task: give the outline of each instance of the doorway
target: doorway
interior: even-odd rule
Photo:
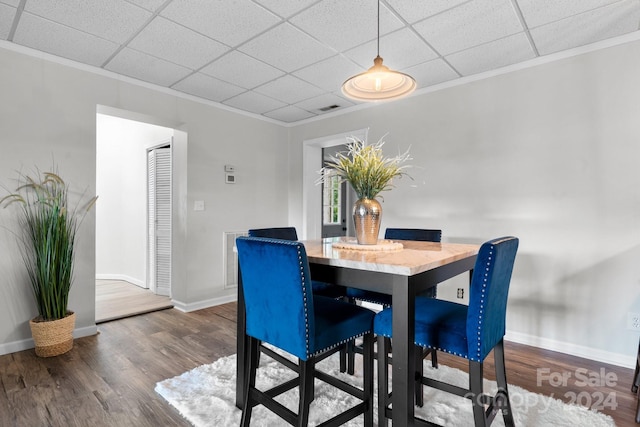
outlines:
[[[115,115],[103,114],[99,111],[96,117],[96,187],[100,202],[96,206],[96,322],[110,320],[150,311],[149,306],[164,308],[172,306],[170,283],[172,262],[170,255],[172,251],[171,231],[163,230],[165,241],[170,242],[164,247],[170,257],[161,261],[163,267],[168,273],[163,297],[156,296],[158,286],[151,284],[147,258],[149,253],[148,242],[148,150],[159,145],[159,141],[170,141],[174,134],[174,129],[129,119]],[[172,202],[170,198],[162,209],[169,214],[169,227],[171,223]],[[167,174],[172,175],[171,166]],[[170,193],[171,187],[170,180],[168,188]]]

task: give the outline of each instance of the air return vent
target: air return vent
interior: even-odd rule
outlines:
[[[329,111],[333,109],[339,108],[341,106],[333,104],[335,105],[332,105],[320,108],[317,110],[324,112]]]

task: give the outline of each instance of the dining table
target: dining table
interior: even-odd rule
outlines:
[[[312,279],[329,283],[392,295],[393,312],[392,397],[391,396],[393,426],[414,426],[414,378],[415,372],[414,337],[415,297],[427,289],[456,276],[473,270],[480,245],[472,243],[429,242],[400,240],[380,240],[377,245],[358,245],[354,238],[344,237],[328,238],[302,241],[306,251]],[[240,272],[238,278],[237,351],[236,406],[242,408],[244,397],[244,381],[248,363],[245,351],[246,346],[244,302]]]

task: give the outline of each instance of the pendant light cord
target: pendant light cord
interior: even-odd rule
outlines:
[[[379,56],[380,40],[380,0],[378,0],[378,8],[377,12],[378,16],[377,23],[377,56]]]

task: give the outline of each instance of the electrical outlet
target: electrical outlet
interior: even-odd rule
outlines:
[[[635,313],[629,312],[627,318],[627,329],[629,330],[640,331],[640,313]]]
[[[463,299],[464,297],[464,288],[457,288],[457,298],[459,299]]]

